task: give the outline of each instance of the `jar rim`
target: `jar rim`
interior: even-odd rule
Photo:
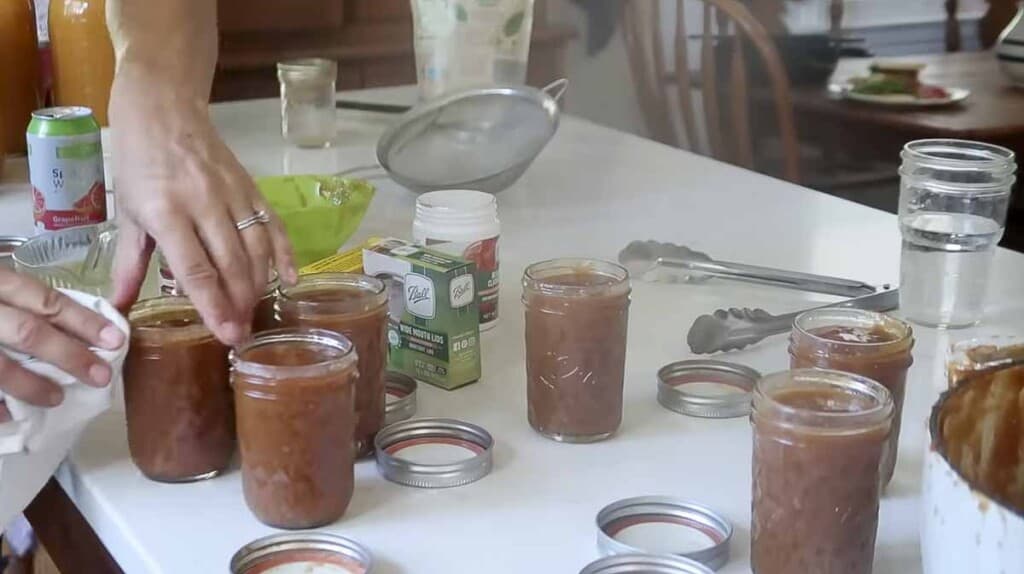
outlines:
[[[292,304],[303,309],[336,309],[350,306],[349,301],[309,301],[296,298],[297,293],[314,291],[324,287],[340,287],[355,288],[369,296],[382,298],[382,304],[386,304],[387,285],[379,278],[363,274],[334,272],[324,272],[301,275],[296,283],[290,286],[282,286],[277,289],[278,301]]]
[[[132,332],[140,335],[161,332],[172,332],[176,335],[184,337],[190,335],[205,335],[214,336],[212,332],[206,325],[198,311],[187,296],[177,295],[161,295],[137,301],[129,311],[127,319],[131,327]],[[184,325],[136,325],[135,322],[145,316],[165,313],[172,310],[183,310],[194,311],[201,321]]]
[[[891,392],[883,385],[867,377],[840,371],[824,369],[805,368],[778,372],[763,376],[755,386],[751,420],[766,406],[790,420],[780,426],[807,428],[838,434],[859,432],[890,420],[894,411],[894,404]],[[828,387],[841,388],[872,400],[874,404],[865,409],[844,411],[817,410],[792,406],[776,401],[768,388],[776,383],[782,388],[801,388]]]
[[[522,280],[524,288],[529,288],[547,295],[570,297],[585,296],[619,290],[626,294],[630,292],[629,271],[619,264],[598,259],[584,258],[557,258],[537,262],[529,265],[524,271]],[[563,275],[583,273],[603,276],[612,279],[612,283],[602,283],[590,285],[574,285],[553,282],[547,279]]]
[[[944,138],[931,138],[911,141],[905,144],[901,153],[905,158],[918,159],[947,164],[951,167],[964,167],[979,168],[987,165],[1008,167],[1015,171],[1015,153],[1008,148],[999,145],[976,141]],[[957,158],[946,155],[940,155],[940,152],[963,154],[964,158]],[[970,155],[976,156],[974,158],[966,157]]]
[[[279,72],[298,73],[314,73],[322,71],[336,71],[337,67],[337,62],[333,60],[324,58],[309,57],[286,60],[277,62],[276,67]]]
[[[232,370],[248,375],[260,376],[297,377],[310,376],[317,372],[342,369],[354,364],[357,360],[357,354],[354,345],[349,338],[339,333],[323,329],[295,327],[263,331],[254,335],[248,340],[230,351],[229,360]],[[316,344],[340,350],[343,354],[319,361],[301,365],[273,365],[243,359],[246,353],[259,347],[276,344],[298,342]]]
[[[1016,180],[1016,164],[1014,152],[1006,147],[982,142],[952,139],[922,139],[906,143],[901,152],[902,163],[899,169],[900,176],[907,178],[929,178],[928,186],[949,193],[961,193],[965,194],[982,192],[1010,193],[1009,189]],[[914,172],[919,168],[949,172],[971,172],[986,171],[991,172],[992,177],[990,181],[980,182],[948,182]]]
[[[793,334],[797,334],[818,344],[832,346],[842,346],[860,350],[883,349],[887,347],[901,344],[913,337],[913,328],[909,323],[882,313],[873,311],[849,308],[824,308],[808,310],[798,315],[793,321]],[[815,328],[808,324],[814,320],[825,316],[834,321],[846,321],[835,326],[882,326],[888,333],[899,334],[898,338],[890,340],[875,342],[841,341],[820,336],[811,331]],[[831,326],[826,324],[817,327]]]

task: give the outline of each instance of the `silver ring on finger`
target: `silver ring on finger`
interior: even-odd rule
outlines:
[[[240,231],[257,224],[265,224],[271,221],[270,217],[266,210],[261,209],[255,212],[251,215],[235,223],[235,227]]]

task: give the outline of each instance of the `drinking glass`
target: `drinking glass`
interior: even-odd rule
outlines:
[[[950,328],[968,327],[979,322],[983,314],[995,249],[1002,236],[1016,169],[1014,153],[1003,147],[979,142],[944,139],[916,140],[906,144],[901,154],[901,186],[898,217],[902,238],[900,308],[910,321],[926,326]]]
[[[286,141],[299,147],[310,148],[321,148],[329,146],[335,135],[335,87],[337,76],[337,63],[331,60],[316,58],[306,58],[281,62],[277,64],[281,98],[281,125],[282,135]]]

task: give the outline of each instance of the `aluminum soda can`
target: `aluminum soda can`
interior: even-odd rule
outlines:
[[[107,220],[106,199],[100,129],[91,109],[84,107],[68,106],[45,108],[33,112],[27,131],[29,173],[33,196],[33,214],[37,233],[102,222]]]

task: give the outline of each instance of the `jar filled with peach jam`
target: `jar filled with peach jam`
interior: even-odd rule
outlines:
[[[345,513],[353,492],[354,478],[354,434],[355,428],[354,387],[357,376],[357,355],[351,342],[342,335],[324,330],[299,328],[270,330],[260,333],[231,353],[232,380],[238,417],[238,433],[242,463],[242,480],[245,499],[251,511],[264,523],[279,528],[313,528],[335,521]]]
[[[129,315],[131,327],[130,348],[124,365],[124,388],[129,450],[134,464],[150,479],[165,482],[187,482],[214,477],[228,466],[235,449],[235,430],[234,409],[228,378],[228,349],[207,329],[195,307],[184,297],[165,296],[141,301],[134,306]]]

